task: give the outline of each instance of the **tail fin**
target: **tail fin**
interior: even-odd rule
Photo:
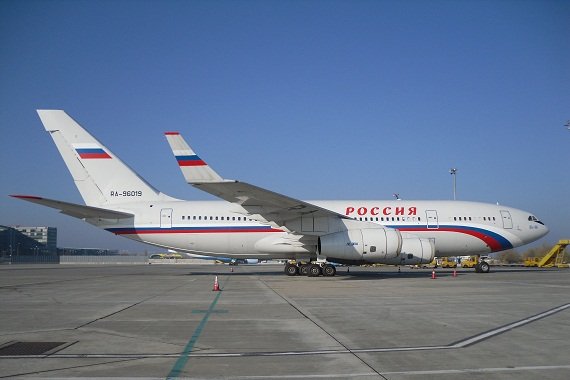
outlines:
[[[38,114],[45,128],[49,132],[69,170],[80,193],[86,204],[90,206],[100,206],[137,201],[151,201],[169,198],[154,188],[125,164],[107,148],[83,128],[62,110],[37,110]]]
[[[220,182],[224,181],[220,175],[219,175],[201,159],[194,152],[178,132],[166,132],[165,135],[183,174],[187,182],[191,184],[198,183]]]

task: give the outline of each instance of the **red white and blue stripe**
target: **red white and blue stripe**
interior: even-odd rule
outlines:
[[[206,166],[206,163],[196,155],[179,155],[175,156],[178,163],[180,167],[189,166]]]
[[[262,233],[285,232],[270,226],[197,226],[195,227],[172,227],[168,228],[150,227],[130,227],[108,228],[106,230],[117,235],[135,235],[158,234],[204,234],[227,233]],[[513,245],[508,239],[501,235],[486,229],[465,226],[447,225],[441,225],[436,229],[428,229],[424,226],[415,226],[387,225],[386,227],[393,228],[403,232],[445,232],[459,233],[474,237],[482,241],[489,247],[492,252],[495,252],[514,248]]]
[[[197,227],[173,227],[169,228],[147,227],[134,227],[112,228],[105,229],[117,235],[132,235],[155,234],[201,234],[224,233],[256,233],[279,232],[283,232],[282,230],[273,228],[270,226],[201,226]]]
[[[76,151],[78,155],[79,155],[81,159],[111,159],[112,157],[106,152],[101,148],[76,148]]]
[[[386,226],[397,229],[402,232],[431,232],[435,231],[440,232],[448,232],[459,233],[472,236],[482,241],[494,252],[505,250],[514,248],[513,247],[512,243],[505,237],[499,234],[486,229],[468,226],[450,225],[441,225],[436,229],[429,229],[425,227],[417,226],[401,226],[396,225],[392,226]]]

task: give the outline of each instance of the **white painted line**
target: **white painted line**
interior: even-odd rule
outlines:
[[[435,370],[411,371],[380,372],[384,375],[406,375],[415,376],[452,374],[484,373],[502,372],[525,371],[530,371],[561,370],[566,370],[570,369],[570,365],[554,365],[550,366],[532,366],[510,367],[486,368],[453,369]]]
[[[481,341],[515,328],[519,327],[524,325],[546,317],[564,310],[570,308],[570,304],[566,304],[561,306],[528,318],[507,325],[475,336],[459,342],[449,346],[455,348],[460,348],[477,343]]]
[[[280,375],[248,376],[232,376],[232,379],[241,379],[245,380],[250,379],[295,379],[318,378],[343,378],[368,377],[373,376],[378,377],[378,373],[370,372],[368,373],[360,373],[338,374],[309,374],[287,375]]]
[[[527,318],[466,339],[453,344],[436,346],[401,347],[381,348],[355,349],[321,350],[294,351],[274,352],[248,352],[226,353],[190,353],[187,357],[202,358],[221,358],[244,357],[263,357],[286,356],[332,355],[339,354],[375,353],[438,350],[457,349],[466,347],[480,342],[515,328],[519,327],[560,312],[570,308],[570,303]],[[3,359],[28,359],[32,358],[45,359],[50,358],[59,359],[66,358],[70,359],[77,358],[117,358],[130,359],[163,358],[179,357],[181,353],[163,354],[153,354],[149,353],[133,354],[63,354],[57,353],[49,355],[0,356]],[[551,368],[547,366],[545,367],[516,367],[519,368]],[[477,371],[469,369],[468,371]]]

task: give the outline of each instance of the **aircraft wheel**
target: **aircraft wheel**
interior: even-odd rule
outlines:
[[[299,266],[299,275],[306,276],[308,275],[309,265],[307,264],[302,264],[300,265]]]
[[[481,266],[479,262],[478,264],[477,264],[474,266],[475,270],[476,273],[480,273],[482,272],[481,270]]]
[[[330,277],[335,276],[336,272],[336,268],[332,265],[328,264],[324,266],[322,270],[324,276],[326,276]]]
[[[287,274],[289,276],[294,276],[298,275],[299,271],[299,269],[296,265],[287,263],[285,266],[285,274]]]
[[[490,265],[484,261],[482,261],[479,265],[481,274],[482,273],[489,273],[490,269]]]
[[[317,277],[321,275],[322,274],[322,270],[319,264],[310,264],[308,270],[308,276],[311,277]]]

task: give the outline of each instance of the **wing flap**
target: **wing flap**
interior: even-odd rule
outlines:
[[[99,218],[102,219],[125,219],[134,217],[134,214],[95,207],[82,205],[61,201],[41,197],[24,195],[10,195],[13,197],[59,210],[61,213],[78,218],[83,219]]]

